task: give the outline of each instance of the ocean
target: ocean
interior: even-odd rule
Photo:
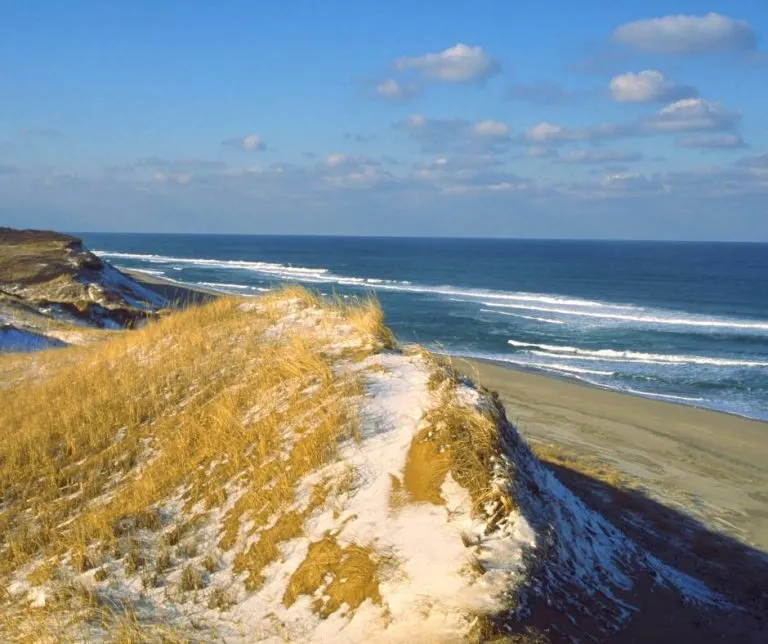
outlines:
[[[619,391],[768,420],[768,244],[596,241],[191,235],[79,233],[89,248],[117,266],[188,284],[243,295],[254,295],[287,282],[298,282],[324,292],[350,296],[373,292],[381,302],[387,322],[402,342],[418,342],[438,352],[493,361],[499,364],[575,380]]]

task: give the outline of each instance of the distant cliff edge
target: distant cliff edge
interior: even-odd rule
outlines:
[[[30,350],[87,340],[89,330],[130,328],[143,320],[154,317],[167,304],[162,295],[138,283],[86,249],[79,238],[51,231],[0,229],[0,351]]]

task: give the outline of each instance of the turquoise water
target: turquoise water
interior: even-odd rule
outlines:
[[[389,324],[402,341],[416,341],[451,354],[475,357],[646,396],[768,420],[768,244],[447,239],[81,234],[88,246],[119,267],[143,270],[160,277],[245,295],[255,294],[290,280],[346,295],[372,291],[380,298]]]

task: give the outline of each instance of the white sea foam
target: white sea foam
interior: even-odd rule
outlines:
[[[116,268],[123,270],[133,271],[142,273],[150,275],[154,275],[161,276],[165,275],[165,272],[161,270],[153,270],[147,269],[133,268],[117,265]]]
[[[315,283],[333,283],[341,285],[356,286],[376,288],[401,288],[405,290],[411,290],[409,281],[398,281],[379,278],[367,278],[337,275],[332,273],[326,268],[317,268],[259,261],[209,259],[205,258],[189,258],[147,254],[127,253],[103,250],[95,250],[95,254],[103,257],[131,259],[157,264],[175,264],[231,270],[244,270],[258,273],[279,279],[294,280]],[[180,270],[180,266],[170,266],[175,270]]]
[[[508,340],[508,344],[517,348],[529,349],[532,354],[542,356],[566,356],[570,359],[576,359],[615,362],[634,362],[656,364],[694,364],[733,367],[768,367],[768,362],[755,361],[692,355],[680,355],[647,353],[632,351],[623,351],[608,349],[589,350],[576,347],[523,342],[514,340]]]
[[[578,316],[599,319],[604,319],[652,324],[714,328],[725,328],[764,331],[768,331],[768,321],[757,321],[735,320],[718,318],[684,317],[668,317],[657,315],[630,315],[608,311],[600,312],[576,311],[578,310],[502,303],[485,301],[482,305],[494,307],[520,309],[559,314],[570,316]],[[678,312],[670,312],[678,316]]]
[[[95,250],[95,254],[109,258],[122,258],[158,264],[175,264],[236,270],[248,270],[278,278],[317,283],[332,283],[345,286],[367,287],[376,289],[472,298],[469,302],[478,303],[482,299],[497,300],[503,302],[527,302],[595,309],[632,309],[632,306],[620,304],[609,304],[599,301],[561,296],[557,295],[521,292],[508,292],[485,289],[464,288],[447,285],[434,285],[414,284],[407,280],[394,280],[375,277],[367,278],[334,274],[326,268],[313,268],[258,261],[209,259],[205,258],[188,258],[148,254],[128,253],[105,250]],[[171,267],[178,270],[178,266]]]
[[[617,373],[614,371],[609,371],[588,369],[576,367],[560,363],[545,363],[532,362],[528,363],[521,363],[519,364],[542,369],[550,370],[572,374],[582,374],[608,376],[612,376]]]
[[[224,283],[217,282],[200,281],[194,283],[201,286],[207,286],[213,288],[229,289],[246,290],[265,290],[254,286],[240,284]]]
[[[523,292],[507,292],[484,289],[464,288],[446,285],[429,285],[397,286],[385,285],[386,288],[408,292],[425,293],[431,293],[446,296],[453,301],[492,306],[527,309],[536,307],[525,305],[505,304],[501,302],[515,301],[599,309],[624,309],[631,310],[636,308],[630,305],[605,303],[593,300],[567,298],[558,295]],[[484,300],[500,300],[500,302],[490,303]]]
[[[452,287],[432,287],[437,292],[441,292],[469,297],[486,298],[508,301],[517,301],[589,308],[634,309],[632,305],[614,304],[593,300],[560,296],[556,295],[522,292],[504,292],[481,289],[457,290]]]
[[[490,309],[479,309],[483,312],[493,313],[506,316],[519,318],[542,322],[552,324],[556,324],[560,325],[564,324],[564,321],[555,319],[538,317],[512,313]]]
[[[158,264],[170,264],[172,269],[180,269],[176,264],[234,270],[247,270],[278,279],[294,280],[312,283],[326,283],[365,288],[415,293],[442,295],[450,298],[471,298],[458,300],[493,308],[512,309],[596,320],[609,320],[650,325],[663,325],[768,332],[768,321],[705,317],[685,314],[677,311],[661,311],[647,312],[643,307],[549,294],[518,292],[510,292],[449,286],[412,284],[408,281],[389,280],[377,277],[368,278],[337,275],[326,269],[258,261],[174,257],[150,254],[126,253],[97,249],[96,254],[111,258],[124,258]],[[542,316],[528,316],[539,321],[558,324],[564,321]]]
[[[162,264],[186,264],[190,265],[216,268],[249,270],[261,273],[270,274],[280,277],[313,278],[320,278],[329,272],[324,268],[315,268],[299,267],[274,263],[239,260],[225,260],[198,258],[188,258],[146,254],[127,253],[97,250],[95,254],[106,257],[130,259]]]
[[[594,386],[612,391],[685,403],[698,403],[705,402],[706,398],[675,395],[639,390],[619,385],[609,380],[594,380],[585,376],[614,376],[618,372],[610,371],[583,369],[562,363],[542,363],[516,359],[505,355],[464,352],[459,351],[448,354],[459,357],[488,360],[495,362],[510,364],[526,368],[530,368],[562,374]]]
[[[611,376],[616,375],[615,371],[579,368],[575,366],[556,362],[540,362],[516,358],[505,354],[494,354],[478,353],[459,351],[453,351],[442,354],[471,359],[489,360],[495,362],[501,362],[529,368],[540,369],[562,372],[570,374],[583,374],[588,375]]]
[[[620,390],[642,396],[648,396],[656,398],[694,402],[700,402],[706,399],[699,397],[691,397],[657,393],[637,390],[629,388],[625,388]]]

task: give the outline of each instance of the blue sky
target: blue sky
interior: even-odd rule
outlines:
[[[3,3],[0,46],[0,224],[70,230],[340,234],[768,240],[768,6],[763,2],[623,2],[546,0],[536,3],[488,2],[284,2],[280,3],[179,1],[116,3],[52,0],[42,3],[13,0]]]

